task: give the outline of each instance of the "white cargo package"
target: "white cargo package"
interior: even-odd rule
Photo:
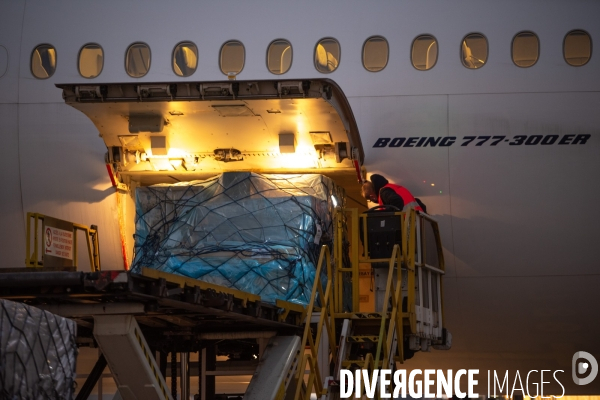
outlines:
[[[22,303],[0,299],[0,399],[72,399],[74,394],[75,370],[78,351],[76,343],[76,322]]]

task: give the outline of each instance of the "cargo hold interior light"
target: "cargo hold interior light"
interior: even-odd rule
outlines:
[[[139,84],[126,84],[84,85],[72,84],[58,85],[63,91],[65,102],[87,115],[97,128],[109,152],[110,164],[123,183],[136,182],[133,186],[172,182],[174,178],[182,181],[200,179],[220,173],[235,171],[248,171],[268,173],[324,173],[356,175],[354,161],[360,165],[364,156],[359,134],[349,103],[341,90],[329,79],[296,80],[230,81],[225,78],[220,81],[178,82],[151,82]]]

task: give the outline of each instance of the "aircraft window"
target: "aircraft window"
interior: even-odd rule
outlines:
[[[512,44],[512,59],[515,64],[520,67],[531,67],[537,62],[539,55],[539,39],[535,33],[527,31],[518,33],[514,38]]]
[[[220,67],[222,72],[229,77],[234,77],[242,71],[245,61],[245,50],[243,44],[238,41],[229,41],[222,46],[220,54]]]
[[[363,65],[368,71],[375,72],[383,70],[387,65],[389,53],[389,48],[387,40],[380,36],[375,36],[367,39],[363,46]]]
[[[416,69],[425,71],[434,67],[437,61],[438,51],[438,47],[436,38],[430,35],[420,35],[413,41],[412,50],[412,64]]]
[[[36,78],[43,79],[51,77],[54,73],[56,68],[57,58],[56,49],[51,45],[47,44],[43,44],[36,47],[33,52],[31,58],[31,67],[32,73]]]
[[[337,40],[332,38],[325,38],[318,42],[315,51],[315,55],[314,59],[316,68],[319,72],[326,73],[332,72],[336,70],[339,64],[340,56],[340,46]]]
[[[5,74],[8,66],[8,53],[5,47],[4,47],[0,45],[0,78]]]
[[[564,58],[569,65],[576,66],[583,66],[589,61],[591,57],[592,45],[590,35],[586,32],[582,30],[573,30],[565,36],[563,47]]]
[[[186,77],[192,75],[196,71],[198,60],[198,53],[197,46],[191,42],[182,42],[176,46],[173,52],[173,70],[177,76]]]
[[[274,74],[282,74],[288,71],[292,63],[292,47],[289,41],[283,40],[274,40],[269,46],[267,56],[267,65],[270,72]]]
[[[103,51],[102,47],[97,44],[90,43],[83,46],[79,54],[79,73],[85,78],[94,78],[98,76],[101,72],[103,68]]]
[[[463,39],[461,49],[462,55],[461,59],[463,64],[466,68],[473,69],[481,68],[486,63],[488,55],[488,46],[487,39],[481,34],[477,33],[473,33],[468,35]]]
[[[150,68],[151,56],[150,49],[148,45],[139,42],[131,45],[128,49],[126,55],[126,71],[128,75],[135,78],[139,78],[145,76],[148,72]]]

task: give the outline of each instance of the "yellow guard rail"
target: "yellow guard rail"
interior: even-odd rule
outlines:
[[[78,263],[77,240],[77,231],[81,231],[85,232],[90,267],[92,272],[101,271],[99,248],[99,240],[97,227],[93,225],[90,227],[75,223],[58,220],[59,221],[68,224],[71,229],[72,237],[72,265],[68,266],[77,270]],[[27,212],[27,219],[26,257],[25,263],[26,267],[37,268],[44,268],[44,256],[40,257],[39,251],[41,245],[38,233],[41,221],[43,226],[44,220],[57,220],[53,218],[39,213]],[[31,249],[31,242],[33,234],[33,249]],[[33,218],[33,231],[31,228],[31,221]]]

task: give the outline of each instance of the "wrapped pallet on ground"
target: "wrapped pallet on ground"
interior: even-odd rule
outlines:
[[[137,273],[143,267],[181,275],[259,295],[263,301],[273,303],[278,299],[304,304],[309,302],[315,276],[319,253],[323,244],[331,245],[333,236],[334,195],[337,199],[343,199],[343,189],[326,176],[314,174],[292,175],[264,175],[248,172],[228,172],[208,180],[156,185],[138,188],[136,194],[136,221],[135,254],[132,270]]]
[[[73,399],[75,386],[77,350],[76,337],[76,322],[22,303],[0,299],[0,399],[23,399],[42,400]]]

